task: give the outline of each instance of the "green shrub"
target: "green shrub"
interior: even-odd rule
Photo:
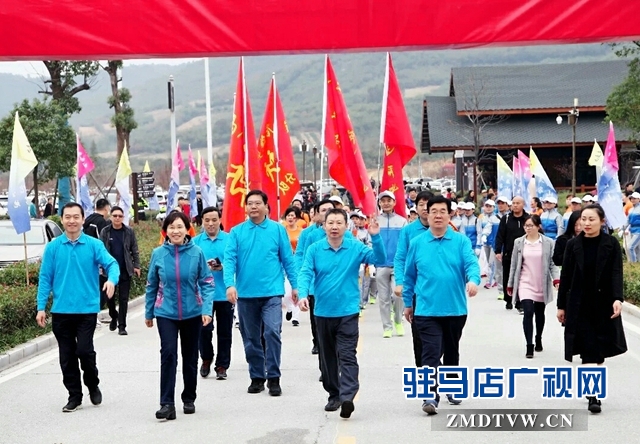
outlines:
[[[624,264],[623,276],[624,274],[623,289],[623,294],[626,301],[633,304],[640,305],[640,263],[627,263]]]
[[[0,285],[11,286],[17,286],[26,287],[26,282],[25,265],[23,261],[19,263],[13,264],[0,270]],[[29,273],[29,285],[38,285],[38,275],[40,267],[40,262],[34,263],[28,265]]]

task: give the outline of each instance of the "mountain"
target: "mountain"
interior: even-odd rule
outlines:
[[[122,84],[132,92],[132,103],[139,126],[131,135],[131,159],[134,170],[141,168],[147,158],[153,166],[167,165],[169,159],[170,145],[170,114],[167,108],[167,82],[170,75],[174,75],[177,135],[182,146],[206,151],[204,65],[201,60],[177,65],[150,64],[125,66]],[[405,102],[416,142],[421,128],[423,95],[448,95],[450,72],[452,67],[480,65],[501,65],[593,61],[616,58],[608,46],[599,44],[576,45],[465,49],[461,50],[394,52],[392,56],[400,85],[404,90]],[[324,54],[302,55],[245,57],[245,72],[256,131],[260,128],[271,75],[275,73],[294,146],[305,140],[312,145],[321,143]],[[384,52],[335,54],[330,56],[340,82],[355,130],[368,167],[375,168],[377,164],[381,102],[385,65]],[[78,131],[86,147],[93,146],[102,157],[115,160],[115,132],[109,122],[114,112],[108,108],[107,98],[110,94],[108,76],[102,72],[90,90],[77,94],[83,110],[69,121]],[[219,171],[224,169],[231,125],[233,98],[237,76],[238,58],[211,58],[210,74],[214,154]],[[0,116],[6,115],[17,101],[38,96],[41,80],[0,73]]]

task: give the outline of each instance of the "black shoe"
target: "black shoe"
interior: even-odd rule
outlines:
[[[219,380],[225,380],[227,377],[226,369],[222,367],[216,367],[215,369],[216,375],[216,379]]]
[[[313,355],[317,355],[319,352],[317,346],[313,346],[313,347],[311,351],[311,352]]]
[[[449,404],[454,405],[460,405],[462,402],[462,400],[453,398],[453,395],[447,394],[446,396],[449,403]]]
[[[201,377],[206,378],[210,373],[211,360],[203,360],[202,364],[200,368],[200,373]]]
[[[94,388],[96,389],[90,390],[90,399],[92,404],[95,405],[100,405],[102,401],[102,394],[99,388],[99,387]]]
[[[157,420],[158,419],[175,420],[176,418],[176,413],[175,406],[171,405],[163,405],[160,410],[156,411],[155,415]]]
[[[532,345],[527,345],[526,348],[526,358],[533,358],[534,356],[534,346]]]
[[[252,394],[256,394],[261,392],[264,391],[265,387],[264,388],[265,379],[260,378],[256,378],[251,380],[252,381],[247,391]]]
[[[508,310],[512,310],[513,308],[513,304],[511,303],[506,303],[505,309],[506,308]]]
[[[117,327],[117,319],[112,319],[109,324],[109,330],[111,331],[115,331]]]
[[[194,414],[195,412],[195,406],[193,402],[185,402],[183,406],[183,410],[184,414]]]
[[[62,411],[66,413],[70,412],[74,412],[83,404],[79,401],[72,401],[74,400],[70,401],[63,407]]]
[[[124,336],[128,335],[128,334],[125,328],[119,328],[119,330],[118,334],[122,336]]]
[[[517,310],[519,315],[524,315],[524,310],[521,308],[517,308]]]
[[[539,338],[537,337],[535,341],[535,350],[536,352],[540,352],[543,351],[543,347],[542,345],[541,338]]]
[[[342,418],[350,418],[350,417],[352,413],[355,409],[354,403],[351,401],[347,400],[342,402],[340,414],[341,419]]]
[[[292,313],[293,312],[289,311],[287,312],[285,317],[286,321],[290,321],[292,318]]]
[[[293,326],[295,327],[299,326],[299,321],[297,320],[293,320],[292,323]]]
[[[601,411],[601,401],[599,400],[595,397],[587,397],[587,398],[589,402],[588,406],[588,410],[592,413],[600,413]]]
[[[319,382],[320,382],[324,381],[323,380],[322,374],[320,374],[319,379],[318,378]]]
[[[342,404],[339,400],[335,399],[333,400],[329,400],[327,404],[325,405],[324,410],[330,412],[336,411],[340,408]]]
[[[267,382],[267,386],[269,389],[269,395],[272,396],[279,396],[283,393],[282,392],[279,382],[279,378],[269,378]]]

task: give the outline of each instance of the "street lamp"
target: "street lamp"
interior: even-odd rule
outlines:
[[[312,150],[313,154],[313,168],[314,186],[317,190],[317,172],[316,167],[317,163],[316,162],[320,155],[318,152],[317,146],[315,145],[314,145]]]
[[[299,147],[299,149],[303,154],[303,182],[306,181],[306,152],[308,151],[308,147],[305,140],[304,139],[302,143]]]
[[[574,98],[573,108],[569,110],[567,114],[558,114],[556,121],[558,125],[562,124],[563,120],[562,116],[567,116],[568,123],[572,128],[572,192],[575,196],[576,190],[576,128],[578,120],[579,113],[578,104],[578,98]]]

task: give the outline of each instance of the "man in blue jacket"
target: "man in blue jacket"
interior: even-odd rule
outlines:
[[[315,286],[315,310],[323,386],[330,395],[324,411],[335,411],[341,407],[340,417],[349,418],[354,410],[353,400],[359,389],[358,375],[359,369],[356,356],[356,350],[359,336],[358,323],[360,304],[360,293],[358,283],[360,264],[384,260],[385,252],[376,218],[371,218],[369,229],[371,235],[373,250],[354,238],[345,238],[348,221],[346,211],[337,208],[327,211],[324,227],[327,234],[326,238],[311,245],[306,253],[300,276],[300,309],[307,312],[309,305],[307,298],[312,280]]]
[[[442,196],[436,196],[428,202],[429,224],[429,231],[411,240],[406,262],[403,286],[403,297],[405,305],[405,316],[409,322],[414,323],[422,341],[422,366],[436,368],[440,365],[440,359],[444,353],[443,364],[449,366],[459,366],[459,343],[466,320],[468,311],[465,291],[471,298],[477,294],[477,287],[480,283],[480,268],[471,242],[466,235],[455,232],[449,225],[451,208],[450,201]],[[422,409],[425,413],[436,414],[440,396],[436,394],[435,399],[424,401]],[[458,404],[461,402],[448,395],[450,404]],[[416,300],[415,307],[413,303],[414,293]]]
[[[84,383],[88,388],[92,404],[97,405],[102,402],[93,339],[97,321],[97,314],[100,310],[99,266],[103,268],[108,276],[103,288],[108,298],[113,296],[116,283],[119,281],[120,270],[117,261],[109,254],[101,241],[82,233],[85,212],[79,204],[71,202],[62,207],[62,223],[66,233],[47,244],[43,254],[39,277],[36,320],[39,326],[46,327],[46,308],[51,292],[54,296],[51,309],[52,321],[52,330],[58,343],[60,365],[63,376],[63,382],[69,393],[68,402],[63,408],[63,412],[74,412],[82,403],[83,396],[79,363],[84,373]]]
[[[230,366],[232,338],[234,305],[227,301],[223,277],[222,264],[225,249],[229,235],[220,229],[221,219],[221,214],[219,209],[215,207],[206,207],[201,212],[201,219],[204,232],[195,237],[193,242],[202,249],[213,274],[215,285],[212,319],[215,314],[217,329],[217,355],[214,367],[216,374],[216,379],[223,380],[227,378],[227,370]],[[209,375],[214,356],[214,349],[212,343],[214,326],[212,322],[201,329],[199,346],[202,363],[200,370],[200,374],[204,379]]]
[[[271,396],[281,396],[280,378],[282,310],[282,298],[284,294],[284,282],[283,267],[292,288],[292,300],[297,304],[297,272],[289,240],[284,226],[267,218],[267,196],[262,190],[252,190],[246,195],[245,204],[249,219],[232,229],[225,249],[223,265],[223,274],[227,300],[233,304],[237,304],[240,329],[251,380],[247,393],[259,393],[264,390],[265,379]],[[265,350],[260,341],[264,336]],[[265,332],[260,332],[263,325]]]

